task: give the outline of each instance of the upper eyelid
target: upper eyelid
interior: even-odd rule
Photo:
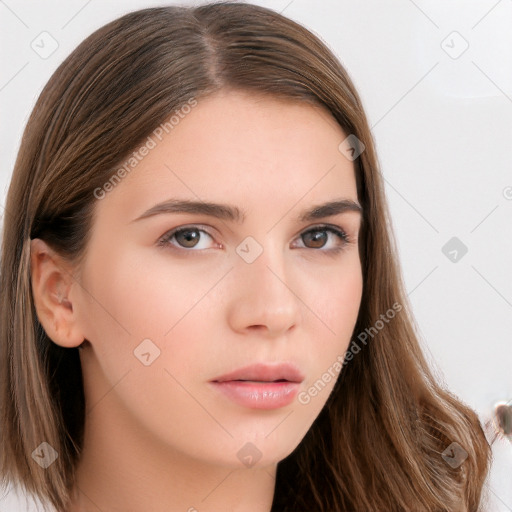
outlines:
[[[203,231],[212,236],[209,232],[210,229],[214,231],[219,231],[217,229],[207,225],[199,224],[188,224],[176,227],[169,230],[161,236],[163,237],[182,231],[190,229],[199,228],[197,229]],[[348,231],[342,226],[330,223],[317,223],[301,230],[299,233],[307,232],[315,229],[330,228],[334,228],[344,232],[348,234]]]

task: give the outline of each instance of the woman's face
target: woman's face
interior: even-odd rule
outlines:
[[[291,103],[230,92],[200,100],[175,123],[154,132],[123,179],[97,200],[93,230],[73,305],[88,345],[80,352],[88,411],[114,436],[135,428],[160,449],[223,466],[274,465],[293,451],[318,415],[334,385],[357,318],[362,290],[362,275],[357,240],[362,215],[357,210],[329,211],[319,217],[299,218],[324,203],[346,200],[358,203],[353,163],[337,148],[347,135],[326,111],[305,103]],[[203,212],[184,211],[176,207],[145,217],[144,212],[168,200],[223,204],[223,208],[203,208]],[[255,363],[270,367],[260,373],[243,372],[215,383],[222,376]],[[190,230],[172,236],[171,230],[185,227]],[[345,232],[349,241],[324,226]],[[282,378],[297,383],[268,383]],[[281,363],[297,369],[287,374]]]

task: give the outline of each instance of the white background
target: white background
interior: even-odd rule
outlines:
[[[490,419],[495,402],[512,400],[512,63],[512,0],[451,1],[433,0],[367,0],[356,2],[345,0],[254,1],[276,10],[308,27],[334,51],[348,71],[362,97],[373,132],[384,177],[405,280],[427,354],[444,384],[478,412],[483,423]],[[91,32],[130,10],[178,2],[71,0],[39,3],[17,0],[0,1],[0,98],[1,182],[0,215],[24,125],[42,88],[61,61]],[[486,489],[489,495],[488,512],[512,511],[512,440],[502,438],[494,443],[494,465]],[[55,52],[44,60],[30,46],[46,30],[59,44]],[[454,263],[441,250],[453,236],[457,237],[469,251]],[[0,511],[16,512],[28,510],[11,489],[0,501]],[[200,2],[180,2],[188,6]]]

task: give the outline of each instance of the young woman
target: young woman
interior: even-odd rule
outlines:
[[[26,127],[7,197],[1,266],[1,465],[4,482],[22,483],[26,490],[60,512],[93,511],[282,511],[475,512],[481,509],[482,487],[489,468],[490,449],[475,413],[435,380],[423,356],[402,280],[374,144],[358,93],[340,62],[318,38],[296,23],[268,9],[244,3],[225,2],[200,6],[151,8],[129,13],[94,32],[62,63],[43,90]]]

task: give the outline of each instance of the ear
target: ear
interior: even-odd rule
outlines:
[[[73,308],[73,302],[71,298],[79,285],[72,276],[72,268],[65,260],[49,247],[43,240],[35,238],[31,240],[31,281],[33,298],[38,318],[47,335],[58,345],[69,348],[76,347],[84,341],[84,337],[81,332],[76,312]]]

